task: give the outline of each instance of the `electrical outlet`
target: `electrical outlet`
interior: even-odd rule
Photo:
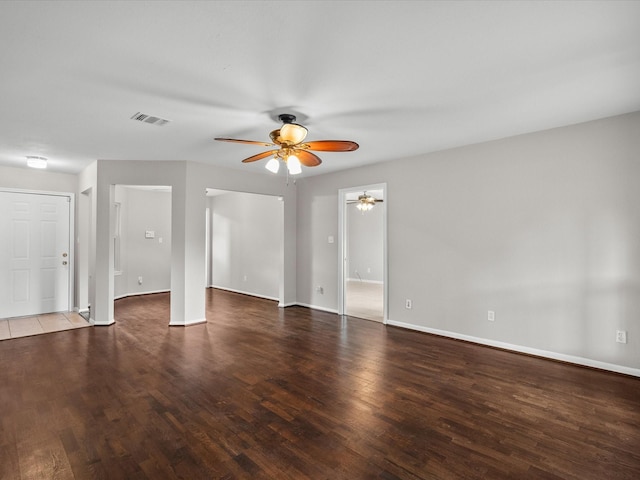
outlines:
[[[490,310],[487,313],[487,320],[490,321],[495,321],[495,312]]]
[[[140,276],[138,278],[138,284],[141,285],[143,284],[143,278],[144,277]]]
[[[412,309],[412,300],[410,299],[406,299],[405,302],[405,308],[408,309]]]
[[[316,292],[320,294],[324,294],[324,290],[322,286],[317,286],[316,288]]]
[[[626,344],[627,342],[627,332],[625,331],[618,330],[616,333],[616,342]]]

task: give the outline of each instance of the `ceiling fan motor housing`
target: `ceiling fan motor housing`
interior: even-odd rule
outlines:
[[[277,117],[285,124],[290,124],[295,122],[296,120],[296,116],[291,114],[281,114]]]

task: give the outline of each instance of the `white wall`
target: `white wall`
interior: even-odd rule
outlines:
[[[212,286],[239,292],[278,300],[281,257],[281,251],[283,220],[283,202],[275,196],[231,192],[209,198],[211,215],[212,271]]]
[[[116,298],[129,295],[170,290],[171,280],[171,192],[146,190],[117,184],[115,191],[115,201],[120,204],[121,223],[120,227],[121,273],[115,275],[114,293]],[[145,231],[154,231],[155,238],[145,238]],[[142,284],[137,280],[142,276]]]
[[[386,181],[388,209],[389,315],[391,323],[574,361],[640,374],[640,190],[635,183],[640,176],[640,112],[622,116],[320,176],[302,179],[298,183],[298,302],[337,309],[337,244],[327,245],[326,237],[337,233],[337,189]],[[615,342],[616,329],[628,331],[628,345]],[[496,311],[496,321],[487,322],[487,310]],[[313,285],[325,285],[324,296],[314,291]],[[403,308],[406,298],[413,299],[413,310]]]
[[[363,212],[356,208],[356,203],[347,206],[348,275],[350,279],[383,283],[383,209],[381,205],[374,206],[371,210]]]
[[[28,190],[71,193],[78,193],[78,175],[50,172],[45,169],[19,168],[0,166],[0,187]]]

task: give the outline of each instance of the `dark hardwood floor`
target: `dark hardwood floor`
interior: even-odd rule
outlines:
[[[186,328],[168,326],[169,296],[165,294],[126,298],[116,302],[116,324],[0,342],[0,479],[306,479],[640,479],[640,379],[535,358],[361,320],[298,307],[278,309],[274,302],[208,289],[207,323]]]

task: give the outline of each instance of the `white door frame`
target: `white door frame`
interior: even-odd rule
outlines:
[[[74,310],[75,284],[74,282],[75,276],[75,194],[70,192],[60,192],[46,191],[19,189],[0,187],[0,192],[16,193],[38,195],[67,197],[69,200],[69,249],[68,256],[69,260],[68,279],[68,311]]]
[[[388,203],[387,194],[387,183],[374,184],[344,188],[338,190],[339,199],[338,204],[338,218],[339,222],[338,235],[339,242],[338,255],[338,261],[339,265],[338,272],[339,276],[338,283],[338,315],[346,315],[346,277],[347,273],[346,264],[347,260],[346,256],[347,250],[347,208],[346,197],[348,193],[358,192],[370,190],[382,190],[384,202],[382,202],[375,207],[383,209],[383,278],[383,323],[386,324],[388,320],[388,271],[387,248],[387,207]]]

